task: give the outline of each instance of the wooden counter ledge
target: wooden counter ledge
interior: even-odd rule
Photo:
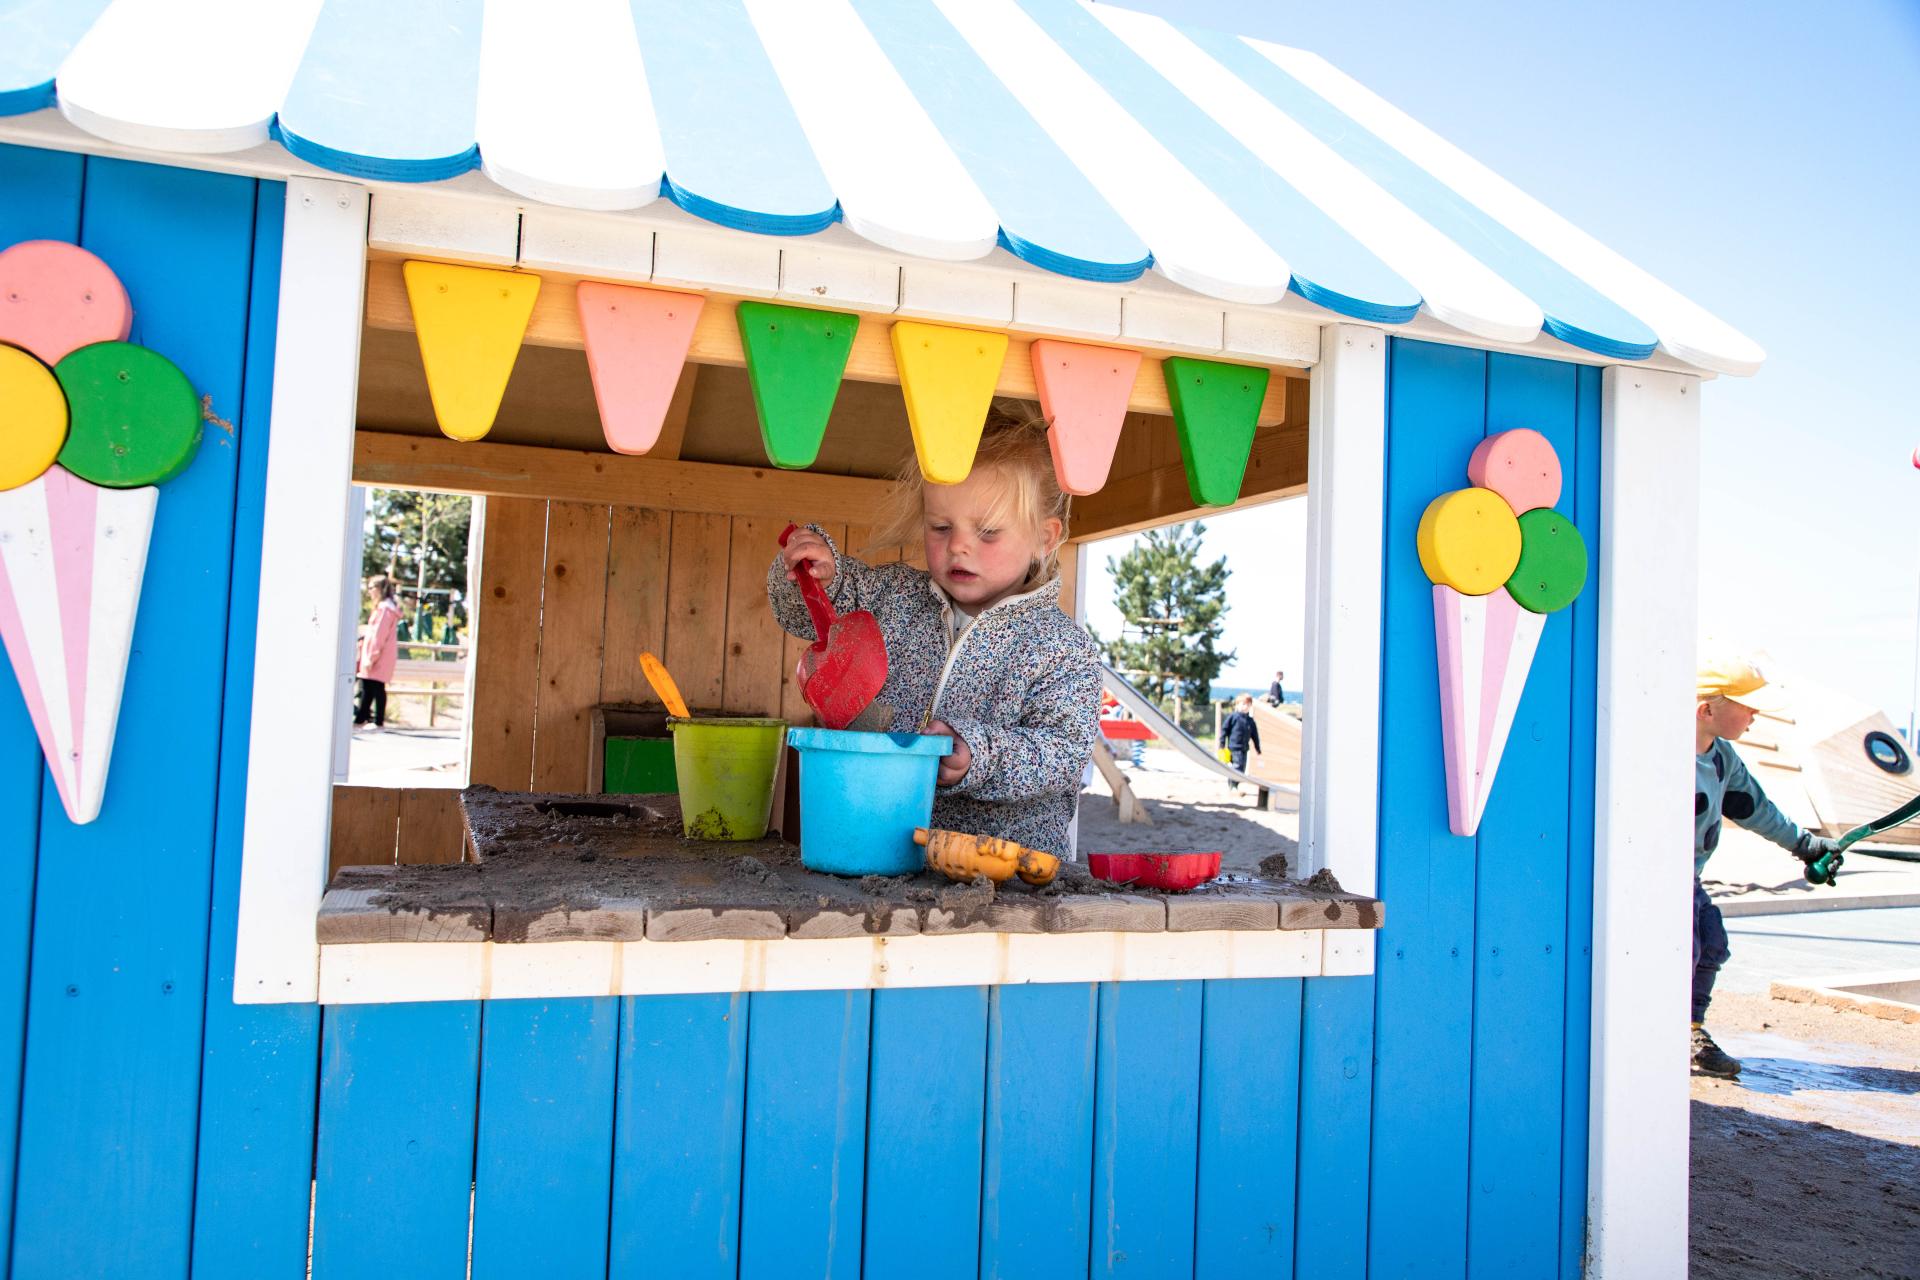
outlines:
[[[473,786],[460,797],[475,862],[450,865],[343,867],[328,887],[318,917],[318,939],[325,944],[378,943],[764,940],[978,933],[1037,934],[1377,929],[1384,915],[1379,901],[1293,882],[1232,875],[1183,895],[1096,882],[1081,864],[1065,864],[1054,884],[1037,890],[1020,883],[961,885],[925,870],[913,876],[845,878],[809,871],[801,865],[797,848],[773,837],[751,842],[703,842],[683,839],[675,798],[526,794]]]

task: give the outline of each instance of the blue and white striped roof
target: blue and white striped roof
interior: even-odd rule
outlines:
[[[969,261],[1002,247],[1033,266],[1078,279],[1123,283],[1150,269],[1202,296],[1260,306],[1291,292],[1336,314],[1378,324],[1406,323],[1420,313],[1490,342],[1525,343],[1544,333],[1613,361],[1666,355],[1709,371],[1748,375],[1765,357],[1758,345],[1608,249],[1314,54],[1079,0],[262,0],[0,0],[0,116],[56,108],[77,127],[119,144],[178,154],[238,151],[273,139],[300,160],[361,179],[433,183],[479,168],[496,184],[536,202],[594,210],[633,209],[661,198],[725,228],[802,236],[839,222],[876,245],[925,258]]]

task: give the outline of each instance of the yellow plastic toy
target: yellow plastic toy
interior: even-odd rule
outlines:
[[[1426,508],[1416,534],[1419,560],[1430,581],[1468,595],[1486,595],[1504,585],[1518,563],[1522,545],[1520,526],[1510,504],[1491,490],[1475,487],[1444,493]]]
[[[901,320],[892,327],[891,339],[917,458],[924,477],[934,483],[957,484],[967,479],[1006,354],[1009,338],[1004,334]]]
[[[982,836],[945,830],[918,828],[914,834],[914,842],[926,847],[926,865],[957,882],[969,882],[981,874],[997,884],[1017,876],[1025,883],[1038,887],[1050,883],[1059,872],[1059,859],[1052,855],[1027,848],[1005,838]]]
[[[37,478],[54,462],[68,436],[69,414],[64,392],[52,371],[30,354],[13,347],[0,345],[0,491],[16,488]]]
[[[474,441],[486,436],[495,419],[541,286],[538,275],[419,261],[404,262],[403,273],[435,415],[443,433],[458,441]]]

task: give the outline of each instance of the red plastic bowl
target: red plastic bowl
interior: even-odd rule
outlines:
[[[1173,854],[1093,853],[1088,855],[1089,868],[1096,878],[1111,882],[1178,892],[1186,891],[1217,876],[1223,854],[1219,852]]]

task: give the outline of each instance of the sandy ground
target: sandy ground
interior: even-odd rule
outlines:
[[[1691,1274],[1698,1280],[1805,1277],[1920,1277],[1920,1026],[1736,992],[1717,993],[1707,1023],[1723,1047],[1744,1061],[1739,1081],[1692,1079]]]
[[[1137,795],[1148,803],[1153,823],[1120,825],[1112,796],[1096,770],[1091,787],[1082,793],[1078,847],[1083,858],[1089,852],[1223,852],[1222,868],[1250,869],[1270,854],[1285,853],[1291,861],[1297,853],[1298,813],[1261,811],[1251,790],[1232,793],[1223,779],[1202,772],[1165,749],[1148,749],[1144,769],[1121,764]]]

